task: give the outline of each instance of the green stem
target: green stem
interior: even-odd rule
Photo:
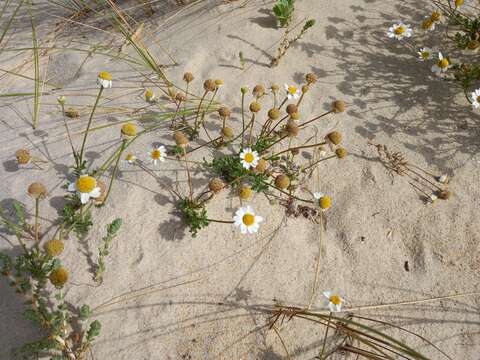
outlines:
[[[100,89],[97,96],[88,121],[87,126],[82,143],[82,144],[79,157],[79,165],[81,166],[83,162],[83,158],[86,141],[89,132],[93,117],[95,111],[102,93],[104,88],[102,87],[104,86],[100,86]]]
[[[105,204],[108,198],[112,188],[114,180],[116,176],[120,159],[123,152],[125,148],[127,141],[128,140],[124,139],[121,144],[120,149],[117,156],[114,168],[112,174],[111,180],[104,200],[103,199],[103,204]]]

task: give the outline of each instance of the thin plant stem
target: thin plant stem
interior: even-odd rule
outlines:
[[[189,190],[189,196],[190,200],[192,200],[193,194],[192,181],[188,164],[187,155],[187,153],[185,147],[183,147],[183,152],[185,163],[188,180]]]
[[[319,119],[333,112],[334,112],[334,110],[330,110],[330,111],[324,113],[314,118],[303,123],[298,125],[299,128],[303,127],[313,122],[314,121]]]
[[[79,157],[79,165],[82,166],[83,160],[84,151],[87,137],[90,129],[93,117],[94,114],[100,98],[104,89],[101,85],[93,107],[88,121],[87,126],[82,143],[82,144]]]
[[[35,200],[35,220],[34,229],[35,235],[36,247],[38,250],[40,241],[39,238],[39,206],[40,200],[41,199],[37,198]]]
[[[250,127],[248,143],[250,146],[252,143],[253,127],[254,127],[255,119],[255,113],[252,113],[252,117],[250,123]]]
[[[194,129],[197,130],[198,126],[198,117],[200,112],[201,106],[208,92],[208,90],[205,90],[203,95],[200,100],[197,110],[194,123]]]
[[[269,158],[272,158],[284,153],[287,152],[294,150],[298,150],[308,148],[320,146],[326,144],[326,142],[322,142],[320,143],[313,144],[307,145],[299,146],[291,148],[289,146],[289,148],[282,151],[276,153],[270,156],[272,157]]]
[[[112,188],[114,180],[116,176],[118,169],[119,161],[127,143],[127,139],[123,139],[120,148],[118,152],[118,156],[116,158],[115,166],[114,166],[110,183],[106,194],[103,203],[105,204],[108,198]]]
[[[329,315],[325,331],[325,335],[324,336],[322,348],[321,352],[319,356],[319,360],[323,360],[324,359],[323,357],[326,346],[327,338],[328,338],[328,334],[330,326],[331,318],[331,312],[330,315]]]
[[[245,120],[244,107],[244,103],[245,95],[242,91],[241,107],[242,125],[242,149],[244,146],[244,136],[243,136],[245,132]]]

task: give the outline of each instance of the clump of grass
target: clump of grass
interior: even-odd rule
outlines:
[[[277,0],[277,1],[273,7],[273,11],[275,16],[281,27],[283,27],[288,26],[291,21],[294,11],[294,0]]]

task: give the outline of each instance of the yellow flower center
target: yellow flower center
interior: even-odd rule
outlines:
[[[329,301],[335,305],[340,305],[341,303],[341,298],[337,295],[332,295],[331,297],[330,295]]]
[[[245,214],[242,219],[243,223],[247,226],[250,226],[254,224],[255,220],[255,216],[251,214]]]
[[[121,131],[122,134],[127,136],[134,137],[136,134],[137,130],[135,125],[130,123],[127,123],[122,126]]]
[[[457,7],[462,5],[464,4],[464,0],[455,0],[455,6],[457,6]]]
[[[402,25],[401,25],[396,28],[395,28],[394,32],[396,35],[400,35],[404,33],[405,33],[406,30],[404,26]]]
[[[246,155],[245,153],[244,160],[248,163],[252,163],[254,160],[254,155],[251,153],[247,153]]]
[[[449,66],[449,62],[448,60],[444,58],[445,59],[443,59],[438,62],[438,66],[443,69],[447,68]]]
[[[432,19],[428,19],[426,20],[422,23],[422,27],[425,31],[426,30],[430,29],[433,25],[434,21]]]
[[[431,18],[432,21],[439,21],[441,17],[441,16],[440,12],[437,11],[433,11],[430,18]]]
[[[159,149],[155,149],[151,151],[151,155],[152,159],[156,160],[160,159],[162,154],[160,150]]]
[[[297,92],[297,88],[292,86],[289,86],[288,88],[288,92],[291,94],[296,94]]]
[[[112,78],[111,74],[105,71],[103,71],[99,73],[98,77],[104,80],[106,80],[111,81],[112,79]]]
[[[428,59],[430,56],[430,52],[426,51],[423,51],[421,54],[422,58],[424,59]]]
[[[97,183],[96,179],[90,176],[80,176],[76,182],[76,187],[79,192],[84,193],[89,193],[94,190],[94,189],[97,185]]]
[[[325,209],[327,209],[331,207],[331,198],[328,196],[324,196],[319,199],[319,204],[320,208]]]
[[[128,161],[133,161],[135,160],[135,156],[132,154],[130,153],[126,155],[125,160]]]

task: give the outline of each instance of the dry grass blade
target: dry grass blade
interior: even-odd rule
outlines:
[[[39,119],[40,101],[40,76],[39,59],[39,55],[37,37],[36,31],[35,18],[33,14],[32,6],[32,2],[30,0],[29,5],[29,10],[32,32],[33,55],[34,61],[34,100],[33,123],[33,127],[35,130],[38,126]]]

